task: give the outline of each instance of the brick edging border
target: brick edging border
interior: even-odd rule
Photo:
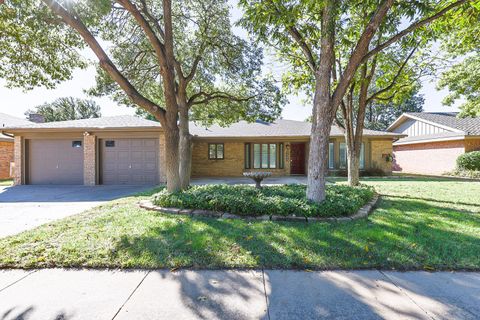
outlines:
[[[281,216],[275,215],[265,215],[256,217],[252,216],[241,216],[225,212],[209,211],[211,210],[191,209],[167,208],[154,205],[150,200],[145,200],[138,203],[139,207],[147,210],[165,213],[202,217],[206,217],[228,219],[237,219],[252,220],[265,221],[269,220],[276,221],[315,222],[341,222],[357,220],[368,216],[374,209],[379,199],[379,194],[374,194],[373,198],[368,203],[362,207],[353,215],[346,217],[331,217],[327,218],[315,217]]]

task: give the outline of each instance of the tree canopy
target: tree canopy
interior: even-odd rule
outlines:
[[[134,15],[140,15],[158,39],[162,42],[163,2],[150,0],[132,1],[82,0],[74,1],[7,0],[0,8],[0,27],[2,34],[0,45],[0,77],[6,80],[8,86],[29,89],[39,86],[53,88],[59,83],[71,78],[74,69],[87,67],[90,62],[82,56],[86,46],[79,33],[68,26],[50,7],[58,6],[80,20],[91,34],[95,36],[118,70],[141,95],[162,108],[165,104],[164,91],[160,89],[163,82],[157,49]],[[172,4],[173,47],[177,72],[186,77],[188,102],[196,119],[210,122],[218,120],[221,124],[236,121],[242,118],[249,120],[261,119],[272,120],[279,116],[285,100],[271,78],[262,76],[261,70],[263,55],[261,47],[253,41],[245,40],[233,33],[229,16],[229,7],[227,1],[206,0],[186,0]],[[108,95],[122,105],[138,106],[111,76],[97,64],[98,73],[96,86],[88,91],[97,96]]]
[[[366,109],[365,128],[375,130],[384,130],[398,118],[402,114],[406,112],[423,112],[424,97],[416,91],[413,91],[409,97],[405,97],[405,99],[400,101],[389,101],[385,102],[381,101],[371,103]]]
[[[472,7],[472,1],[465,0],[411,1],[378,0],[370,1],[355,1],[313,0],[291,1],[239,0],[245,14],[240,23],[259,39],[275,49],[280,59],[292,66],[284,78],[284,87],[295,91],[302,90],[312,97],[313,106],[308,167],[307,196],[311,201],[319,202],[325,199],[325,179],[327,171],[327,152],[330,129],[339,108],[359,69],[370,59],[374,59],[386,49],[397,43],[406,42],[427,42],[438,37],[435,21],[453,12],[463,14],[476,8]]]
[[[441,75],[438,84],[439,89],[448,89],[449,93],[444,100],[443,103],[448,106],[452,106],[457,101],[462,100],[460,107],[462,117],[471,116],[480,116],[480,13],[480,1],[476,1],[472,4],[477,10],[468,15],[459,15],[441,25],[443,32],[441,39],[443,52],[447,52],[445,58],[453,61],[445,71]]]
[[[101,117],[100,107],[96,102],[92,100],[69,97],[61,97],[50,103],[45,103],[36,107],[32,110],[28,110],[25,114],[28,116],[29,114],[36,113],[41,114],[44,118],[46,122],[60,121],[84,119],[95,118]]]

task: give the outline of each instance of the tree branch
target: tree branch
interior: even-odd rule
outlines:
[[[152,23],[162,39],[165,39],[165,34],[160,24],[159,24],[157,19],[152,15],[148,9],[147,5],[145,0],[141,0],[142,6],[142,11],[145,15],[150,21]]]
[[[130,99],[134,103],[141,107],[152,114],[156,114],[160,117],[159,121],[163,119],[165,115],[165,110],[161,108],[156,104],[143,96],[136,89],[123,75],[117,68],[108,56],[96,39],[81,20],[71,14],[55,0],[42,0],[45,4],[67,24],[72,28],[76,30],[92,50],[99,60],[100,67],[118,84]]]
[[[247,97],[237,97],[227,93],[219,91],[209,93],[201,91],[189,97],[188,104],[189,106],[207,103],[210,101],[217,99],[222,99],[231,101],[240,102],[248,101],[256,97],[258,95],[255,95]],[[205,97],[201,100],[196,100],[201,97]]]
[[[372,100],[377,98],[381,94],[386,92],[393,88],[408,62],[413,55],[417,48],[416,45],[411,52],[408,55],[398,70],[391,82],[388,86],[372,94],[367,100],[367,104],[371,102]]]
[[[299,45],[307,60],[308,65],[313,72],[315,73],[317,68],[315,59],[312,53],[311,49],[305,41],[303,37],[296,27],[293,25],[285,27],[290,35],[294,40]],[[280,11],[274,3],[274,8],[277,13],[280,14],[282,13]]]
[[[129,0],[117,0],[117,2],[125,8],[134,18],[143,30],[148,39],[152,46],[156,54],[159,61],[160,66],[163,68],[167,67],[166,64],[166,60],[165,47],[163,43],[159,40],[157,36],[148,22],[143,16],[136,6]]]
[[[306,58],[307,58],[308,64],[310,68],[313,72],[316,72],[317,66],[316,68],[316,63],[311,50],[307,43],[304,40],[302,36],[295,26],[292,26],[287,28],[288,32],[301,48]]]
[[[334,92],[332,100],[334,106],[338,106],[348,87],[366,52],[373,37],[393,4],[394,0],[385,0],[379,7],[368,23],[358,41],[354,51],[353,51],[337,87]]]
[[[459,0],[449,5],[435,14],[429,17],[411,24],[410,26],[393,36],[389,39],[368,52],[363,58],[361,62],[364,62],[374,55],[381,51],[385,48],[422,26],[426,25],[439,18],[446,14],[449,11],[471,0]]]

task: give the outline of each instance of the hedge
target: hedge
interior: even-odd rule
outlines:
[[[326,200],[319,204],[308,201],[305,195],[306,185],[264,186],[261,190],[247,185],[204,185],[202,186],[194,186],[185,191],[169,194],[165,189],[153,196],[153,203],[158,206],[188,209],[200,209],[227,212],[243,216],[279,215],[284,216],[291,215],[313,217],[332,217],[347,216],[353,214],[360,208],[371,200],[375,192],[373,187],[362,185],[358,187],[351,187],[344,185],[326,185]]]
[[[467,170],[480,171],[480,151],[475,151],[471,152],[465,153],[458,157],[456,162],[457,164],[457,168],[463,170]]]

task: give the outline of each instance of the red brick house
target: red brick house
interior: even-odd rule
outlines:
[[[393,144],[394,156],[394,170],[407,173],[426,174],[431,174],[438,175],[455,169],[457,157],[466,152],[480,150],[480,117],[472,118],[473,117],[461,118],[457,117],[458,113],[452,112],[422,112],[418,113],[403,113],[395,122],[391,124],[387,131],[409,135],[407,137],[400,139]]]
[[[0,130],[0,180],[7,179],[12,177],[11,172],[11,164],[14,160],[13,156],[14,154],[14,139],[10,135],[4,134]],[[18,118],[2,113],[0,113],[0,129],[10,126],[23,125],[29,124],[30,122],[26,120]]]

